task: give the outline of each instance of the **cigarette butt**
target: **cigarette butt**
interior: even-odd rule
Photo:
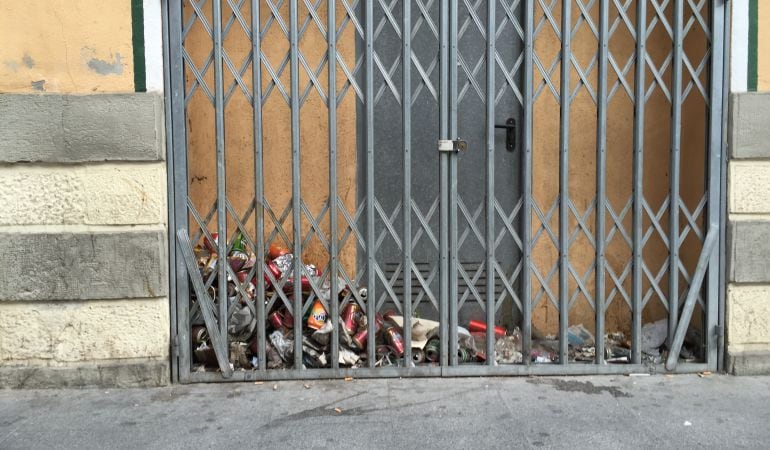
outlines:
[[[305,384],[302,386],[306,389],[310,389],[310,385],[309,384]]]
[[[712,372],[708,371],[703,371],[705,372],[698,373],[698,376],[702,378],[707,377],[712,375]]]
[[[278,385],[276,384],[273,385],[273,389],[274,391],[278,390]]]
[[[353,377],[346,377],[345,376],[344,381],[352,381],[353,379]]]
[[[338,413],[338,414],[341,413],[342,413],[342,409],[338,407],[333,409],[335,410],[334,411]]]
[[[254,382],[254,385],[262,385],[265,383],[262,381],[258,381]]]

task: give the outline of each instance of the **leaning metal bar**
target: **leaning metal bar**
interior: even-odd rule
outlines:
[[[402,103],[403,160],[403,175],[404,179],[403,190],[403,273],[403,331],[405,346],[404,359],[408,367],[411,367],[412,355],[411,351],[412,343],[411,326],[412,306],[412,238],[411,219],[412,215],[411,172],[411,104],[412,100],[411,83],[411,71],[412,67],[411,60],[411,6],[412,2],[404,1],[402,5]]]
[[[300,160],[300,152],[299,81],[297,0],[291,0],[289,7],[290,15],[290,78],[291,140],[292,162],[292,202],[293,224],[293,251],[294,255],[293,274],[294,282],[293,291],[294,301],[293,312],[295,337],[294,342],[294,370],[302,369],[302,331],[303,301],[301,289],[302,261],[301,211]]]
[[[173,104],[173,93],[176,92],[172,80],[176,81],[176,73],[172,76],[171,62],[182,53],[177,51],[171,54],[170,32],[169,21],[172,14],[168,9],[172,8],[181,9],[177,1],[172,7],[168,2],[163,2],[162,9],[163,51],[164,66],[170,69],[164,71],[164,95],[165,115],[166,147],[170,153],[167,159],[167,188],[170,201],[168,207],[168,228],[172,234],[176,228],[176,221],[175,207],[176,203],[175,168]],[[177,296],[177,284],[181,278],[175,275],[177,263],[177,254],[176,239],[168,238],[169,244],[169,267],[172,272],[169,277],[169,286],[171,334],[172,343],[171,376],[172,381],[182,381],[179,375],[180,360],[182,356],[180,352],[179,334],[178,309],[181,303],[187,308],[186,302],[180,302]],[[186,329],[189,322],[182,322],[182,328]],[[189,354],[189,349],[181,352]],[[179,14],[178,10],[173,14]],[[173,69],[179,69],[176,65]]]
[[[368,0],[365,4],[365,21],[366,25],[365,34],[365,92],[366,110],[365,114],[366,136],[366,234],[367,274],[367,303],[366,308],[368,328],[367,350],[369,367],[374,367],[375,361],[375,314],[376,310],[375,275],[376,256],[375,251],[375,228],[374,224],[375,212],[374,177],[374,72],[373,54],[374,38],[374,21],[373,2]]]
[[[563,0],[561,15],[561,54],[560,119],[560,153],[559,172],[560,200],[559,213],[559,252],[560,258],[559,281],[559,363],[568,364],[568,345],[567,332],[569,311],[569,232],[569,131],[571,98],[570,91],[571,59],[571,4],[573,0]]]
[[[637,0],[636,22],[636,53],[634,106],[635,110],[633,151],[634,155],[633,172],[633,239],[632,312],[632,346],[631,355],[632,363],[637,364],[641,363],[641,325],[642,303],[642,241],[643,237],[642,224],[643,176],[644,131],[645,93],[645,69],[646,41],[647,29],[646,24],[647,0]]]
[[[673,57],[672,80],[672,121],[670,135],[671,143],[670,163],[669,212],[669,272],[668,345],[672,343],[678,320],[679,294],[679,240],[680,235],[679,216],[680,194],[680,163],[682,112],[682,85],[683,47],[683,29],[684,0],[674,0],[673,32]]]
[[[255,225],[256,261],[257,267],[256,274],[257,292],[256,299],[257,321],[258,361],[258,370],[266,370],[266,351],[265,286],[264,274],[265,270],[264,213],[264,188],[263,155],[262,98],[261,63],[260,20],[260,0],[251,0],[251,7],[252,73],[252,87],[253,131],[254,147],[255,183]]]
[[[217,267],[218,271],[218,303],[219,308],[218,323],[221,335],[227,336],[228,309],[227,276],[226,266],[227,262],[226,199],[224,117],[223,71],[222,62],[222,45],[221,0],[213,0],[213,28],[215,96],[215,113],[217,204],[217,229],[218,237],[217,241],[218,259]],[[228,339],[222,339],[219,348],[215,347],[215,352],[219,354],[228,355]]]
[[[448,259],[449,236],[448,223],[448,182],[447,177],[449,155],[443,152],[439,154],[440,162],[439,167],[440,189],[439,197],[440,209],[440,233],[439,245],[440,249],[439,284],[440,299],[439,303],[440,315],[440,364],[443,369],[448,365],[448,324],[449,320],[448,307],[449,298],[448,287],[448,274],[449,270]],[[439,139],[450,139],[449,133],[448,106],[448,87],[449,69],[448,65],[449,47],[449,15],[446,1],[441,1],[440,6],[440,65],[439,128]]]
[[[456,366],[458,362],[458,344],[457,340],[458,312],[458,273],[457,202],[458,191],[457,186],[457,154],[450,154],[449,161],[449,250],[450,258],[449,281],[449,349],[450,365]],[[449,139],[457,138],[457,47],[458,7],[457,0],[449,0],[449,95]]]
[[[717,354],[717,371],[724,371],[725,317],[726,289],[726,233],[728,216],[726,208],[727,202],[727,159],[725,152],[727,145],[727,122],[724,118],[724,114],[727,109],[727,95],[723,95],[729,91],[729,73],[731,22],[731,8],[723,8],[724,26],[722,30],[714,29],[714,42],[721,42],[723,56],[722,61],[723,66],[722,73],[722,95],[711,97],[715,99],[722,98],[722,128],[721,151],[723,156],[721,160],[720,189],[720,210],[721,214],[720,225],[720,246],[719,250],[720,260],[720,278],[717,327],[718,331]],[[720,38],[719,33],[722,33]]]
[[[339,253],[338,244],[337,171],[337,104],[336,85],[337,55],[336,42],[337,38],[336,29],[336,1],[328,2],[327,19],[328,85],[327,94],[328,104],[329,174],[329,192],[328,199],[330,211],[330,260],[329,264],[330,300],[329,298],[333,326],[332,330],[331,349],[332,368],[339,369],[339,332],[338,265]]]
[[[724,27],[724,20],[726,7],[724,2],[714,2],[712,15],[712,60],[710,77],[711,91],[709,121],[709,158],[708,169],[709,173],[708,190],[708,223],[709,230],[719,230],[721,210],[720,197],[722,155],[723,108],[722,78],[727,76],[723,56],[726,47],[720,34]],[[719,310],[719,256],[718,252],[713,252],[709,264],[708,277],[706,283],[707,300],[706,323],[706,335],[707,363],[711,370],[716,370],[717,364],[719,335],[716,335]]]
[[[693,276],[680,318],[666,363],[666,367],[670,372],[676,369],[680,353],[693,311],[704,279],[707,271],[714,272],[710,268],[711,263],[717,253],[713,251],[717,248],[719,233],[718,227],[710,227],[705,240],[704,245]],[[713,329],[708,331],[713,334]]]
[[[525,7],[525,18],[524,49],[525,53],[524,72],[524,88],[525,92],[524,111],[524,148],[522,154],[523,163],[522,188],[523,201],[522,220],[522,296],[523,300],[522,329],[523,340],[522,349],[525,362],[529,366],[532,340],[532,334],[531,269],[531,241],[532,179],[533,119],[534,110],[533,99],[534,21],[534,2],[527,0]]]
[[[217,318],[213,315],[215,307],[212,299],[209,295],[206,290],[194,256],[191,243],[186,229],[180,229],[177,231],[178,247],[180,248],[182,257],[181,262],[185,265],[188,276],[193,286],[197,299],[201,306],[201,312],[207,327],[212,330],[209,334],[219,367],[224,378],[230,378],[233,372],[228,359],[228,353],[223,353],[215,350],[227,345],[228,337],[227,332],[223,333],[219,332],[215,326]]]
[[[493,332],[495,323],[495,272],[494,268],[495,260],[495,232],[494,228],[495,218],[494,204],[495,198],[494,184],[495,140],[495,102],[494,95],[496,91],[495,84],[496,69],[495,65],[496,43],[496,1],[487,0],[486,64],[486,137],[487,141],[486,164],[486,175],[487,179],[486,192],[486,289],[487,296],[486,305],[486,320],[487,324],[486,343],[486,361],[488,365],[495,365],[494,353],[495,333]]]
[[[599,64],[597,98],[597,186],[596,215],[595,290],[595,321],[596,325],[595,334],[595,364],[604,364],[605,306],[605,245],[606,179],[607,115],[607,83],[609,36],[608,32],[609,0],[600,0],[599,46]]]

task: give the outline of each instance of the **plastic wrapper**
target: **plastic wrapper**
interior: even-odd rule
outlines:
[[[248,341],[253,335],[257,325],[256,315],[249,306],[243,303],[238,303],[234,311],[229,319],[227,328],[229,337],[233,341]]]
[[[311,336],[313,340],[324,347],[328,347],[331,338],[333,327],[333,323],[331,320],[327,320],[321,328],[313,332]]]
[[[293,355],[293,348],[291,339],[290,339],[283,335],[284,334],[277,330],[269,335],[270,342],[277,352],[283,362],[287,363],[292,361]]]

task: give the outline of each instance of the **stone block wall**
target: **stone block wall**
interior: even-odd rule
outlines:
[[[728,179],[729,190],[728,194],[729,222],[727,247],[729,266],[727,275],[729,282],[727,293],[727,370],[735,374],[770,374],[770,93],[752,93],[733,94],[730,103],[730,157]]]
[[[0,155],[0,307],[0,387],[124,386],[161,385],[169,382],[169,319],[167,249],[167,202],[162,97],[159,93],[79,94],[0,93]]]

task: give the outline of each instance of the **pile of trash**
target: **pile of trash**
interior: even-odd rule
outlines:
[[[312,298],[312,303],[299,322],[280,300],[266,312],[266,368],[271,369],[292,369],[294,362],[296,324],[301,324],[302,364],[304,368],[331,368],[333,322],[326,307],[336,300],[341,312],[339,319],[338,363],[342,367],[356,368],[367,365],[369,324],[364,309],[367,305],[367,288],[361,288],[354,294],[342,279],[338,279],[336,296],[331,294],[331,287],[314,265],[305,265],[299,282],[304,304]],[[230,363],[234,369],[251,370],[259,366],[257,337],[255,255],[246,251],[248,246],[243,235],[237,234],[228,253],[227,301],[229,316],[227,331]],[[404,318],[392,310],[383,314],[376,314],[374,328],[375,367],[390,366],[407,367],[438,364],[440,356],[439,322],[417,317],[411,317],[411,361],[405,361]],[[294,268],[297,258],[285,248],[272,244],[266,257],[264,278],[267,298],[279,289],[292,305],[295,286]],[[467,327],[457,327],[458,359],[459,363],[482,363],[487,361],[486,349],[487,329],[485,322],[470,320]],[[510,333],[504,327],[494,326],[494,358],[496,364],[521,364],[524,360],[521,331],[516,327]],[[197,370],[217,370],[217,359],[205,323],[200,314],[192,317],[191,341]],[[209,293],[215,304],[219,303],[216,293],[217,247],[218,235],[214,233],[194,250],[201,276],[212,284]],[[576,362],[594,362],[596,355],[594,335],[581,324],[568,327],[569,360]],[[642,349],[646,362],[661,363],[666,354],[661,351],[667,337],[667,323],[664,319],[644,325],[642,331]],[[535,330],[529,360],[536,363],[558,363],[559,340],[554,336],[541,336]],[[630,343],[622,331],[605,334],[605,362],[610,363],[630,363]],[[685,358],[693,353],[685,346],[682,353]]]

